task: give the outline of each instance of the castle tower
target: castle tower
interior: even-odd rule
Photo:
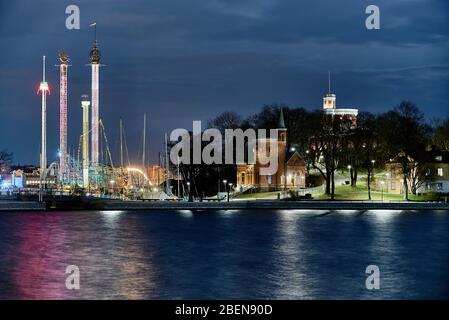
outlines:
[[[336,108],[336,94],[331,93],[331,89],[330,72],[329,74],[329,87],[328,92],[323,98],[323,115],[324,113],[323,122],[323,126],[327,126],[331,123],[334,123],[334,120],[340,121],[342,127],[349,127],[353,129],[357,127],[357,121],[358,109],[354,108]]]
[[[323,98],[323,109],[336,109],[336,96],[335,94],[327,93]]]
[[[331,93],[331,74],[329,71],[328,76],[328,92],[323,98],[323,109],[336,109],[336,95]]]

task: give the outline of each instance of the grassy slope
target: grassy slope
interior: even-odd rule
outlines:
[[[235,197],[238,199],[254,199],[258,198],[263,199],[261,198],[266,198],[271,197],[269,198],[276,197],[278,193],[279,192],[262,192],[260,193],[256,193],[242,194]]]
[[[356,187],[352,187],[348,185],[340,185],[336,186],[335,193],[335,200],[368,200],[368,195],[366,181],[358,181]],[[272,198],[276,197],[278,192],[263,192],[261,193],[256,193],[239,195],[235,198],[242,199],[255,199]],[[420,196],[417,196],[410,194],[409,199],[413,201],[431,201],[436,200],[434,194],[428,194]],[[389,194],[384,191],[383,196],[384,201],[399,201],[403,200],[403,194]],[[371,190],[371,200],[381,201],[382,197],[382,192],[378,190]],[[314,195],[314,199],[319,200],[326,200],[330,199],[330,196],[323,194],[319,195]]]
[[[368,193],[366,181],[358,181],[357,186],[353,187],[348,185],[344,185],[336,186],[335,191],[335,200],[368,200]],[[413,201],[429,201],[436,200],[434,194],[429,194],[418,196],[409,194],[409,199]],[[386,190],[384,188],[383,197],[384,201],[390,201],[388,200],[397,201],[404,200],[404,196],[401,194],[394,194],[386,193]],[[375,200],[380,201],[382,198],[382,191],[375,189],[377,190],[371,190],[371,200]],[[315,199],[325,200],[330,199],[330,196],[323,194],[315,197]]]

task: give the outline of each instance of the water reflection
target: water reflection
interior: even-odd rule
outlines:
[[[61,250],[64,245],[64,240],[66,236],[66,231],[61,223],[61,217],[45,215],[41,216],[36,215],[32,215],[21,221],[20,227],[20,235],[16,234],[18,237],[18,245],[15,254],[16,259],[13,275],[15,291],[12,296],[27,299],[60,299],[64,297],[65,285],[65,279],[64,274],[66,265],[63,262],[64,256]]]
[[[278,238],[273,249],[277,253],[276,264],[276,269],[273,273],[274,278],[277,285],[273,295],[280,299],[299,299],[310,298],[313,284],[310,278],[307,277],[308,259],[305,252],[302,229],[301,218],[303,218],[302,214],[309,214],[309,211],[304,211],[280,210],[277,215],[279,217],[277,226]]]
[[[14,292],[4,298],[45,299],[82,298],[96,298],[101,297],[135,299],[151,297],[156,287],[151,260],[152,252],[151,247],[145,246],[145,242],[151,239],[151,235],[144,235],[140,233],[138,219],[127,219],[125,223],[121,223],[122,212],[102,212],[98,214],[60,214],[54,213],[42,215],[29,215],[20,216],[20,235],[16,234],[18,242],[15,252],[16,257],[13,269]],[[68,290],[65,286],[65,280],[67,276],[65,272],[67,265],[77,265],[80,270],[80,290]]]
[[[176,212],[131,212],[119,211],[0,214],[0,298],[47,299],[99,298],[140,299],[211,299],[279,299],[322,298],[326,299],[375,298],[449,298],[449,215],[445,212],[421,212],[381,210],[356,211],[352,210],[311,210],[245,211],[237,210],[196,212],[180,210]],[[365,267],[370,264],[379,265],[381,272],[381,291],[367,291],[365,287]],[[78,265],[81,273],[81,291],[72,291],[65,288],[66,265]]]

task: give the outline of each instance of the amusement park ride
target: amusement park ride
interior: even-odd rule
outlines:
[[[80,135],[78,148],[76,156],[74,150],[71,155],[67,147],[68,84],[67,79],[70,59],[66,52],[62,51],[58,54],[60,77],[60,109],[59,134],[60,138],[59,157],[58,161],[52,162],[47,168],[47,109],[46,105],[47,97],[50,93],[49,86],[45,79],[45,55],[43,59],[43,76],[38,93],[42,95],[42,124],[39,178],[39,199],[42,200],[43,195],[50,192],[63,195],[82,194],[93,196],[101,196],[118,197],[126,199],[146,197],[153,192],[158,192],[165,183],[166,187],[165,197],[171,195],[171,189],[167,187],[169,179],[169,163],[167,158],[164,168],[159,167],[156,181],[149,179],[149,168],[146,162],[146,116],[144,114],[142,154],[142,165],[131,165],[123,123],[120,119],[120,165],[115,167],[104,125],[99,113],[99,69],[101,56],[96,35],[96,23],[93,23],[95,34],[93,46],[89,54],[92,78],[91,85],[91,101],[87,95],[82,95],[81,104],[83,112],[82,134]],[[50,183],[49,177],[56,176],[57,183]],[[126,151],[128,165],[125,165],[124,151]],[[159,173],[161,168],[163,172],[161,178]]]

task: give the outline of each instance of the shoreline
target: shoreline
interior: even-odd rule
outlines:
[[[391,210],[449,210],[449,203],[441,202],[407,202],[403,201],[397,202],[353,201],[320,201],[316,200],[308,201],[281,201],[277,200],[251,201],[211,202],[181,202],[159,201],[137,201],[103,200],[85,201],[82,206],[63,203],[40,203],[36,201],[0,201],[0,211],[8,212],[29,211],[76,211],[99,210],[111,211],[118,210],[185,210],[295,210]]]

